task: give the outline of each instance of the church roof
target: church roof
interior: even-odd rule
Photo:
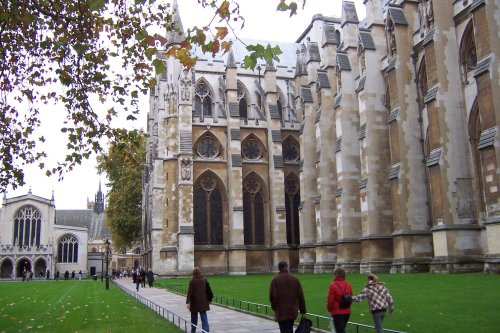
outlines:
[[[300,44],[296,43],[292,43],[271,41],[248,39],[243,39],[244,44],[239,40],[233,41],[232,48],[234,56],[234,60],[237,66],[242,66],[244,57],[250,53],[246,49],[246,45],[255,44],[259,44],[265,46],[269,44],[272,48],[278,45],[283,53],[279,57],[279,61],[274,62],[275,68],[285,67],[289,70],[294,69],[296,64],[296,51],[300,48]],[[193,56],[197,56],[199,61],[208,61],[209,63],[220,62],[226,65],[229,53],[223,54],[217,54],[213,57],[211,53],[203,53],[200,48],[193,48]],[[259,60],[258,64],[262,66],[266,65],[265,60]]]
[[[107,228],[105,223],[106,219],[105,214],[96,214],[93,210],[89,209],[85,209],[83,210],[56,210],[56,219],[55,224],[59,225],[81,227],[87,227],[89,231],[88,239],[102,239],[109,238],[109,232]]]

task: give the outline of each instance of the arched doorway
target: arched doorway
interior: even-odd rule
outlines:
[[[28,258],[23,258],[18,261],[16,272],[16,277],[21,277],[24,270],[27,272],[31,271],[31,263]]]
[[[13,264],[11,260],[10,259],[6,259],[2,262],[0,270],[0,278],[10,278],[13,272]]]
[[[34,276],[39,277],[44,275],[47,269],[47,265],[45,260],[43,258],[39,258],[35,261],[34,266],[34,272],[33,270]]]

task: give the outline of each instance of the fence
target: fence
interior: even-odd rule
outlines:
[[[268,305],[250,302],[214,295],[213,303],[216,303],[220,305],[234,308],[243,311],[254,313],[263,316],[272,318],[274,314],[272,308]],[[319,328],[323,330],[330,330],[330,317],[307,313],[307,317],[312,320],[315,328]],[[186,286],[182,284],[174,284],[158,282],[159,283],[155,283],[157,287],[161,287],[178,294],[185,295],[187,294]],[[348,331],[359,333],[363,332],[374,331],[374,326],[352,322],[348,322]],[[383,329],[384,332],[393,333],[404,333],[406,332],[388,329]]]

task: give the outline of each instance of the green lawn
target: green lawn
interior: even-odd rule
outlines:
[[[0,332],[65,332],[69,333],[82,332],[157,332],[176,333],[182,332],[173,325],[110,283],[110,289],[106,290],[103,282],[90,280],[74,281],[43,281],[21,282],[0,282]]]
[[[395,300],[395,312],[392,317],[388,315],[384,321],[384,328],[416,333],[470,332],[479,333],[499,332],[500,323],[500,275],[470,274],[454,274],[446,275],[424,274],[402,274],[388,275],[381,274],[380,279],[385,282]],[[268,287],[273,275],[267,274],[244,276],[207,276],[215,295],[238,299],[263,304],[269,304],[268,297]],[[328,286],[332,279],[332,274],[294,274],[301,280],[305,294],[308,312],[320,315],[327,316],[326,309],[326,297]],[[353,303],[350,321],[372,325],[372,319],[368,311],[367,300],[362,303]],[[347,280],[352,284],[354,292],[359,293],[366,281],[366,275],[350,274]],[[164,279],[160,283],[180,283],[187,286],[188,279]],[[348,332],[357,332],[352,327]],[[359,332],[369,332],[365,329]]]

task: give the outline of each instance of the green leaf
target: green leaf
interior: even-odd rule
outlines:
[[[158,75],[164,72],[165,68],[165,66],[162,60],[158,59],[154,59],[152,63],[155,68],[155,73]]]
[[[146,38],[147,36],[148,38],[148,33],[147,31],[143,29],[144,30],[139,31],[135,36],[136,40],[142,40]]]
[[[105,6],[107,2],[107,0],[88,0],[87,3],[88,6],[91,11],[98,11],[102,10]]]

